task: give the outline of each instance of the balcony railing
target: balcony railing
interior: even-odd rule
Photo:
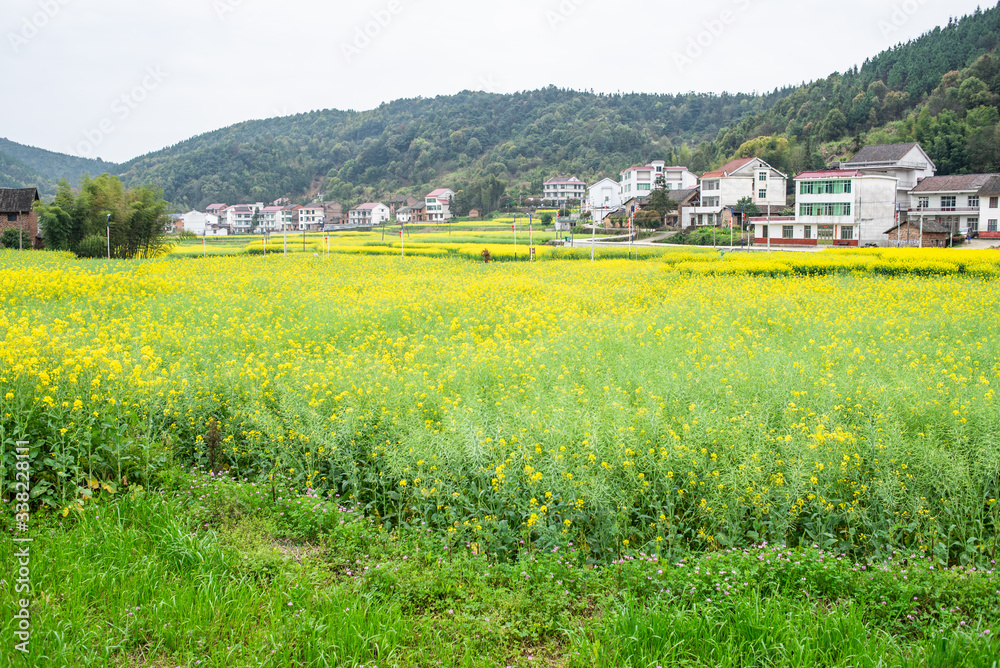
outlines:
[[[927,214],[936,213],[979,213],[980,209],[979,207],[959,207],[955,206],[951,207],[935,206],[929,206],[925,207],[917,207],[908,209],[908,213],[923,213]]]

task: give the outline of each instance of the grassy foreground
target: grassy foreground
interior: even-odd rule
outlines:
[[[12,665],[61,666],[543,666],[648,668],[658,666],[941,666],[994,667],[1000,646],[995,639],[1000,581],[991,570],[939,567],[918,554],[898,554],[883,562],[856,561],[810,546],[793,549],[764,545],[691,556],[673,562],[636,552],[603,566],[589,566],[579,549],[526,551],[516,562],[495,561],[437,533],[419,529],[389,532],[339,498],[229,480],[221,476],[173,471],[164,476],[166,489],[159,493],[137,491],[94,505],[89,513],[61,524],[51,517],[36,530],[34,588],[34,635],[29,656],[11,653]],[[0,562],[12,563],[10,543],[1,544]],[[4,637],[13,637],[9,615],[0,626]],[[4,588],[4,610],[13,609],[10,592]]]
[[[994,666],[1000,590],[994,570],[1000,522],[1000,423],[997,253],[862,252],[745,260],[664,252],[658,260],[476,264],[449,258],[378,256],[226,257],[109,263],[38,253],[0,253],[0,496],[30,509],[32,650],[10,655],[23,665],[415,666],[440,665],[665,666],[669,665]],[[13,639],[19,543],[4,540],[0,549],[3,634]],[[15,486],[18,470],[29,474],[30,494]],[[14,512],[7,512],[4,527],[21,536]],[[22,459],[12,447],[27,440]]]

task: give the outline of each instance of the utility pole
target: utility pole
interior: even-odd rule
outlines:
[[[109,261],[111,259],[110,250],[110,220],[111,214],[109,213],[106,218],[107,234],[107,255]]]

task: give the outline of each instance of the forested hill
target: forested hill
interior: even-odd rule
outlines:
[[[199,136],[121,165],[98,165],[25,147],[15,160],[52,181],[72,169],[93,167],[119,174],[128,184],[153,183],[178,207],[201,207],[213,201],[269,201],[283,195],[302,200],[319,194],[351,204],[392,194],[422,194],[433,186],[498,192],[497,183],[506,186],[508,195],[539,195],[542,181],[556,174],[573,174],[589,181],[616,174],[623,166],[658,158],[702,172],[738,155],[758,154],[788,174],[848,156],[865,143],[913,140],[922,142],[943,173],[1000,170],[998,123],[1000,64],[995,54],[1000,30],[1000,6],[962,18],[875,56],[859,66],[804,85],[760,95],[604,95],[553,88],[507,95],[473,92],[427,99],[399,100],[365,112],[322,111],[243,123]]]
[[[166,150],[138,158],[122,167],[126,181],[152,180],[165,188],[168,198],[194,205],[211,201],[270,200],[282,194],[300,195],[320,189],[329,197],[350,201],[397,192],[425,193],[429,187],[441,184],[456,188],[476,177],[491,173],[510,185],[541,194],[541,181],[555,173],[574,173],[585,179],[617,172],[624,163],[659,154],[672,161],[674,147],[714,139],[721,128],[747,115],[761,112],[790,91],[778,91],[766,96],[730,95],[636,95],[610,96],[551,88],[511,95],[470,92],[430,99],[399,100],[365,112],[320,111],[283,118],[243,123],[184,142]]]

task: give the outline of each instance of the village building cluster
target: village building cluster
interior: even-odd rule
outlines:
[[[646,206],[654,189],[665,188],[678,206],[665,222],[675,228],[747,226],[752,232],[754,243],[771,245],[908,246],[945,246],[961,236],[1000,240],[1000,174],[937,176],[935,164],[918,143],[867,146],[847,162],[789,177],[757,157],[740,158],[699,176],[684,167],[657,161],[622,169],[617,180],[606,178],[590,185],[574,176],[553,178],[543,183],[543,203],[561,208],[579,205],[580,212],[599,226],[631,219]],[[174,215],[174,228],[206,236],[257,233],[317,232],[354,227],[371,227],[394,221],[404,224],[445,222],[451,219],[455,191],[439,187],[420,200],[414,197],[396,197],[386,202],[367,202],[346,211],[338,201],[293,205],[285,198],[271,203],[213,204],[204,210]],[[39,195],[36,189],[0,189],[0,229],[17,226],[34,245],[39,234],[37,217],[32,208]],[[744,221],[744,207],[752,203],[756,214]]]

